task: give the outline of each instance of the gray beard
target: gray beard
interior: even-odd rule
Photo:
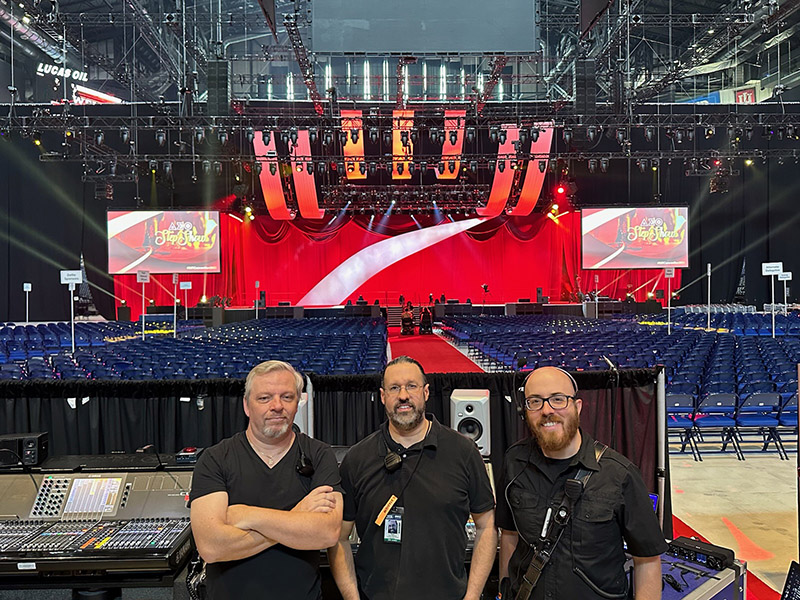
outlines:
[[[418,411],[415,407],[414,410],[406,415],[400,416],[395,411],[388,412],[389,419],[396,429],[400,431],[410,431],[417,427],[424,419],[424,411]]]
[[[291,426],[291,423],[285,423],[287,424],[278,427],[265,425],[262,429],[261,432],[264,437],[272,439],[277,439],[281,437],[286,434]]]

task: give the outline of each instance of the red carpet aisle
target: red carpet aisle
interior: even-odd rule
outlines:
[[[392,357],[407,355],[419,361],[427,372],[445,373],[482,372],[481,368],[448,343],[436,335],[428,335],[400,336],[400,327],[390,327],[388,340],[390,345]]]
[[[755,576],[752,572],[748,571],[747,578],[747,596],[746,600],[780,600],[780,594],[772,589]],[[689,527],[678,518],[673,516],[673,533],[676,538],[681,536],[690,537],[695,537],[703,541],[707,541],[704,537]]]

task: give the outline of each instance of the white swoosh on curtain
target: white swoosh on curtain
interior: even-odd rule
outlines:
[[[380,241],[361,250],[340,264],[311,289],[298,303],[299,306],[321,306],[341,304],[349,296],[369,279],[386,268],[418,252],[465,231],[483,222],[486,219],[474,218],[467,220],[416,230]]]

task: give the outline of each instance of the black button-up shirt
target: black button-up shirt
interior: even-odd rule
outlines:
[[[494,500],[488,475],[477,447],[471,440],[451,429],[443,426],[429,413],[432,424],[426,439],[406,449],[392,440],[386,423],[378,430],[351,448],[340,466],[344,495],[344,521],[355,521],[361,542],[354,562],[363,597],[374,600],[461,600],[468,586],[465,562],[467,541],[465,526],[470,513],[481,513],[493,508]],[[400,496],[395,506],[403,506],[402,543],[384,543],[382,526],[375,525],[376,517],[392,494]],[[391,474],[383,467],[388,448],[403,457],[401,468]]]
[[[531,545],[538,541],[548,507],[557,507],[561,500],[566,480],[575,476],[581,467],[591,470],[592,474],[573,511],[573,516],[531,596],[533,600],[556,599],[575,599],[588,600],[626,597],[627,581],[624,570],[625,556],[623,540],[627,543],[629,553],[640,558],[661,555],[667,548],[653,505],[638,469],[627,458],[608,448],[599,463],[595,458],[594,439],[582,432],[581,448],[561,473],[552,479],[553,471],[533,438],[524,440],[510,447],[506,453],[501,484],[497,489],[498,499],[496,522],[499,528],[519,532],[519,542],[509,562],[509,575],[515,595],[532,557]]]

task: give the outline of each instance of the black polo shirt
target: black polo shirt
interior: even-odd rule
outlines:
[[[499,528],[520,532],[519,542],[509,562],[509,575],[515,595],[532,556],[530,545],[538,541],[548,506],[557,506],[562,498],[565,482],[583,466],[593,472],[582,495],[574,508],[573,516],[531,596],[535,600],[553,600],[561,598],[588,600],[626,597],[627,581],[623,566],[626,560],[622,540],[627,543],[629,554],[640,557],[652,557],[664,553],[667,548],[653,505],[638,469],[627,458],[608,448],[599,463],[594,456],[594,439],[582,432],[582,443],[580,449],[563,470],[547,461],[533,438],[526,439],[510,447],[506,454],[498,495],[496,523]]]
[[[361,543],[355,558],[356,570],[363,599],[372,600],[461,600],[466,592],[467,576],[465,565],[467,541],[465,527],[470,513],[482,513],[493,508],[494,500],[489,479],[482,459],[475,443],[453,430],[443,426],[429,413],[432,424],[426,439],[406,449],[392,440],[386,423],[378,430],[351,448],[341,464],[342,485],[345,491],[344,521],[355,521]],[[396,504],[404,508],[401,544],[384,542],[383,527],[375,524],[376,517],[392,494],[398,495],[406,481],[410,481]],[[388,446],[404,458],[400,469],[391,474],[383,467]]]
[[[201,456],[194,470],[190,501],[214,492],[223,491],[228,493],[229,505],[240,504],[289,511],[314,488],[324,485],[333,486],[336,491],[342,491],[335,456],[328,445],[302,434],[297,434],[293,445],[277,465],[270,469],[252,448],[243,431],[207,449]],[[257,598],[265,600],[318,600],[322,597],[319,567],[320,552],[297,550],[278,544],[254,556],[241,560],[208,564],[206,568],[209,600]],[[296,470],[301,442],[304,453],[315,468],[312,477],[301,476]]]

